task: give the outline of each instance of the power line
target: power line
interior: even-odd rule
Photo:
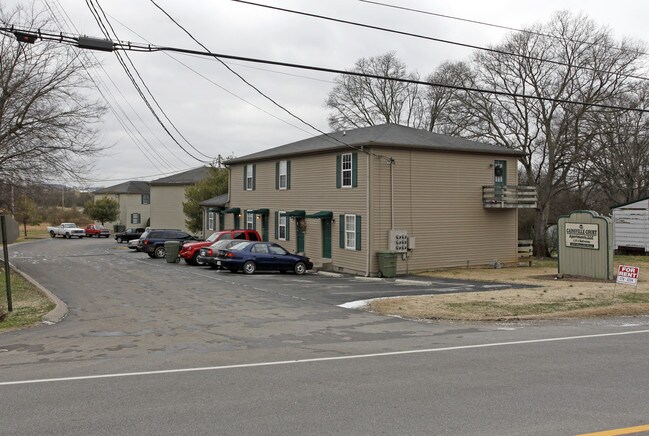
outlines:
[[[128,78],[134,86],[143,101],[156,120],[161,126],[170,138],[188,155],[199,162],[204,163],[208,163],[209,161],[202,160],[191,153],[177,140],[162,121],[154,109],[130,71],[124,60],[121,56],[118,51],[115,51],[116,57],[118,61],[126,73]],[[99,13],[92,2],[92,0],[86,0],[86,3],[105,37],[109,40],[111,39],[110,34]],[[132,66],[133,65],[129,57],[125,54]]]
[[[333,141],[354,149],[362,151],[365,153],[377,156],[377,157],[384,158],[384,156],[376,154],[363,148],[354,146],[346,143],[332,136],[311,124],[295,114],[280,104],[251,83],[233,69],[217,56],[216,56],[204,45],[199,41],[186,29],[179,23],[168,13],[153,0],[149,0],[175,24],[188,35],[188,36],[217,60],[229,71],[235,75],[246,84],[272,103],[294,118]],[[389,160],[392,161],[391,157]]]
[[[385,7],[412,12],[439,17],[459,21],[507,30],[555,39],[561,39],[557,36],[541,32],[495,24],[483,21],[464,18],[438,13],[417,9],[400,6],[395,5],[371,0],[356,0],[365,3],[377,5]],[[601,44],[580,40],[568,39],[569,41],[592,45],[601,45]],[[628,52],[629,50],[612,46],[603,46],[607,48],[612,48],[624,52]],[[641,51],[631,51],[634,53],[645,56],[649,55],[649,53]]]
[[[127,54],[127,59],[143,85],[160,111],[173,128],[187,144],[199,154],[212,160],[212,157],[203,153],[191,144],[191,143],[178,129],[168,116],[164,110],[158,102],[154,95],[151,91],[128,55]],[[107,24],[110,28],[113,34],[117,39],[117,34],[105,13],[99,2],[99,0],[95,0],[97,6],[101,12]]]
[[[180,64],[195,74],[232,96],[278,120],[305,133],[310,133],[305,130],[269,112],[222,86],[193,68],[166,52],[165,53],[168,57]],[[257,69],[264,71],[309,79],[308,77],[279,72],[268,69],[256,68]],[[139,37],[145,39],[135,31],[124,24],[117,19],[111,16],[111,18],[125,28]],[[205,57],[201,56],[184,54],[182,55],[195,57],[201,59]],[[255,68],[241,64],[238,65],[247,68]],[[320,80],[318,79],[310,78],[313,80]]]
[[[153,158],[161,165],[171,169],[175,170],[174,166],[158,152],[133,122],[117,99],[113,94],[110,89],[103,81],[100,76],[97,76],[98,84],[95,78],[88,70],[82,60],[81,64],[86,71],[89,78],[93,83],[105,101],[119,123],[130,138],[146,159],[159,171],[162,170],[150,159]],[[144,121],[130,103],[124,96],[109,74],[106,71],[101,63],[97,59],[94,53],[90,52],[97,64],[122,98],[149,131],[167,151],[171,152],[164,143],[155,134]],[[72,27],[78,31],[76,27],[63,7],[58,0],[54,6],[64,15],[63,20],[67,25],[68,21]],[[56,14],[50,4],[44,0],[43,2],[50,12],[54,20],[58,22]],[[122,119],[115,107],[117,107],[126,120],[141,138],[143,142],[131,131],[131,128]],[[178,157],[173,156],[186,166],[187,164]],[[147,148],[147,145],[150,153],[145,152],[142,147]],[[107,96],[111,98],[114,103],[112,103]],[[105,95],[102,89],[102,85],[105,91]]]
[[[403,78],[399,78],[359,72],[309,65],[292,63],[218,53],[207,52],[168,46],[161,46],[120,41],[116,42],[111,41],[113,50],[124,50],[144,52],[161,52],[165,51],[190,54],[195,55],[248,62],[329,73],[414,84],[477,93],[551,102],[615,110],[631,111],[645,113],[649,113],[649,109],[645,109],[604,104],[600,103],[590,103],[543,96],[477,88]],[[57,33],[44,32],[40,30],[36,31],[9,26],[11,27],[0,27],[0,32],[10,33],[19,32],[25,33],[41,39],[54,41],[78,46],[78,37]]]
[[[573,65],[569,65],[564,62],[547,59],[486,47],[464,43],[433,37],[377,26],[315,14],[283,8],[252,2],[245,0],[230,0],[235,2],[268,9],[320,19],[354,26],[421,39],[459,46],[492,53],[497,54],[517,57],[528,60],[541,62],[594,72],[610,74],[642,80],[649,80],[649,77],[639,76],[635,75],[597,69],[592,67]]]

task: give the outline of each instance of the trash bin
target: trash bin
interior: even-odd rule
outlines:
[[[397,259],[398,253],[391,251],[377,251],[379,271],[379,277],[384,277],[391,278],[396,276],[397,263]]]
[[[164,243],[166,263],[175,263],[180,262],[179,253],[181,246],[181,242],[177,241],[167,241]]]

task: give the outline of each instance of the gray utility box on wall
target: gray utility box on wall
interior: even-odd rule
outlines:
[[[408,235],[407,230],[389,230],[388,239],[388,247],[389,251],[398,252],[407,252],[409,247],[408,244]]]
[[[560,217],[558,221],[558,234],[559,238],[558,251],[559,255],[558,264],[558,273],[564,274],[591,277],[598,279],[613,280],[613,232],[611,219],[600,215],[596,211],[580,210],[572,212],[567,216]]]

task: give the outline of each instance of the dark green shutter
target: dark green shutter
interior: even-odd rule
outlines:
[[[339,215],[339,244],[340,248],[345,248],[345,215]]]
[[[362,237],[361,226],[361,217],[360,215],[356,215],[356,226],[355,230],[356,234],[355,233],[356,239],[356,250],[361,250],[361,241]]]
[[[247,190],[247,165],[244,165],[243,168],[243,187],[244,191]]]
[[[275,240],[278,240],[279,236],[279,212],[276,211],[275,214],[275,227],[274,225],[275,231]]]
[[[341,155],[337,155],[336,158],[336,186],[337,188],[341,188]]]
[[[255,190],[256,188],[256,164],[253,164],[252,179],[252,190]]]
[[[287,176],[286,189],[290,189],[291,181],[291,162],[289,159],[286,164],[287,170]]]
[[[256,227],[256,214],[252,213],[253,219],[253,228],[254,230],[258,229]]]
[[[276,167],[275,184],[275,188],[276,190],[279,189],[279,177],[280,167],[280,163],[278,160],[276,163]]]
[[[290,239],[290,217],[286,216],[285,220],[286,224],[286,241],[289,241]]]
[[[357,187],[358,183],[358,157],[357,152],[353,152],[355,153],[352,153],[352,187]]]

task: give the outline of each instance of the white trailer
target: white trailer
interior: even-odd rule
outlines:
[[[616,206],[611,208],[612,212],[614,237],[614,249],[620,252],[649,252],[649,197]]]

